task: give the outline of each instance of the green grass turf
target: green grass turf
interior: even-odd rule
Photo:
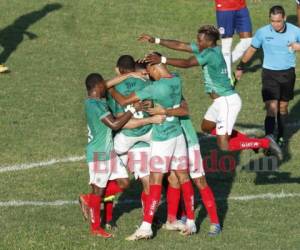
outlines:
[[[0,166],[57,159],[75,155],[83,155],[87,137],[86,125],[83,110],[83,101],[85,96],[84,79],[89,72],[101,72],[105,78],[113,77],[115,61],[122,54],[131,54],[137,58],[152,50],[157,50],[168,56],[185,57],[190,55],[164,49],[154,45],[136,42],[138,35],[144,32],[161,37],[189,41],[194,40],[200,24],[215,23],[213,1],[200,0],[128,1],[89,0],[41,1],[1,0],[0,5],[0,53],[6,47],[17,45],[6,62],[11,70],[10,74],[0,75]],[[249,161],[262,158],[262,154],[256,155],[250,151],[234,154],[238,169],[230,173],[220,173],[208,174],[208,180],[218,197],[224,199],[218,201],[219,213],[224,220],[224,229],[222,235],[214,240],[205,236],[209,226],[207,218],[200,224],[200,233],[189,238],[184,238],[176,234],[160,230],[152,241],[133,243],[124,242],[124,237],[132,233],[140,221],[141,211],[138,204],[117,207],[119,230],[114,240],[105,240],[89,236],[87,226],[81,219],[77,205],[68,205],[61,207],[0,207],[0,249],[125,249],[129,248],[144,249],[154,248],[159,249],[300,249],[300,220],[297,215],[299,198],[289,198],[269,200],[235,201],[226,199],[230,196],[239,196],[274,192],[299,193],[300,135],[297,127],[290,127],[287,135],[290,141],[286,156],[278,172],[269,173],[240,171]],[[86,166],[84,162],[57,164],[52,167],[5,173],[0,173],[0,201],[25,200],[53,201],[58,200],[75,200],[79,193],[88,191]],[[243,100],[243,109],[239,116],[237,126],[243,129],[260,128],[263,123],[264,113],[260,92],[260,60],[253,61],[253,72],[246,73],[237,88]],[[210,103],[209,97],[204,95],[198,68],[178,70],[184,81],[184,93],[189,103],[193,123],[197,127]],[[254,29],[266,24],[269,7],[279,2],[271,0],[265,0],[255,4],[248,0]],[[297,79],[295,99],[290,103],[290,122],[298,122],[300,117],[299,83]],[[295,21],[295,1],[283,1],[289,20]],[[208,156],[216,145],[210,140],[201,142],[203,154]],[[44,5],[59,2],[63,7],[43,15],[42,10]],[[131,198],[138,199],[135,183],[128,192],[120,197],[121,201]],[[36,35],[34,40],[23,34],[25,30]],[[199,206],[201,220],[203,216],[203,208]]]

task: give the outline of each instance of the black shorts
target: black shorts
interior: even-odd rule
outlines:
[[[287,102],[293,99],[294,95],[294,89],[296,77],[295,72],[295,68],[291,68],[286,70],[274,70],[264,69],[263,67],[262,74],[262,93],[263,101],[265,102],[270,100],[274,100],[285,101]]]

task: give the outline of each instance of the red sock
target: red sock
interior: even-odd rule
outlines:
[[[174,188],[169,185],[168,184],[167,195],[167,203],[168,213],[167,211],[168,217],[168,221],[171,222],[175,220],[176,220],[177,216],[178,209],[180,198],[180,188]]]
[[[214,195],[210,187],[208,186],[203,189],[201,189],[199,190],[202,198],[203,203],[207,211],[211,223],[215,224],[219,224],[219,221],[217,213],[216,205]]]
[[[141,201],[143,212],[143,217],[145,214],[146,206],[146,202],[148,198],[149,195],[147,194],[143,191],[141,194]]]
[[[231,137],[229,140],[229,150],[232,151],[236,151],[250,149],[269,148],[269,140],[265,138],[261,138],[261,139],[256,138],[242,137],[239,136],[235,137]]]
[[[104,204],[105,218],[105,222],[108,223],[112,221],[113,215],[113,202],[105,202]]]
[[[91,227],[93,230],[97,229],[100,225],[100,211],[101,197],[99,195],[91,194],[90,195],[90,209],[91,223]]]
[[[123,189],[121,189],[115,180],[110,180],[112,181],[108,181],[105,192],[105,197],[109,196],[114,195],[123,191]]]
[[[181,185],[181,189],[183,196],[183,198],[185,206],[186,211],[187,219],[194,220],[194,192],[191,181],[189,180]]]
[[[179,202],[179,207],[177,215],[181,218],[186,217],[186,214],[183,199],[182,201],[182,197],[181,195],[180,204]]]
[[[162,186],[160,185],[150,185],[150,192],[147,199],[145,212],[143,220],[144,221],[152,224],[153,218],[156,210],[159,204],[159,203],[161,196],[161,192]]]

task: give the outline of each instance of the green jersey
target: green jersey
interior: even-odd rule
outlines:
[[[187,144],[187,146],[188,148],[193,146],[199,144],[198,138],[196,132],[192,123],[189,117],[190,116],[183,116],[185,117],[180,117],[180,122],[182,129],[183,129]]]
[[[123,81],[115,87],[118,92],[125,96],[129,95],[133,92],[140,90],[146,87],[147,83],[144,81],[140,79],[131,77]],[[132,129],[122,129],[121,132],[127,136],[132,137],[136,137],[141,136],[149,132],[152,127],[152,124],[147,125]],[[150,116],[147,113],[140,111],[135,113],[133,117],[139,119]],[[126,108],[124,108],[118,104],[117,103],[115,112],[117,113],[121,113],[126,112]]]
[[[158,104],[165,108],[175,108],[180,106],[182,92],[181,85],[181,81],[180,77],[174,75],[173,77],[169,78],[162,78],[150,85],[141,90],[135,92],[140,100],[150,99],[154,101],[154,104]],[[175,117],[167,117],[165,121],[161,124],[153,124],[152,141],[163,141],[179,136],[182,132],[182,131],[178,117]]]
[[[113,115],[115,115],[116,114],[117,106],[118,105],[116,101],[113,98],[110,93],[107,93],[107,104],[109,108]]]
[[[207,48],[200,52],[198,47],[196,43],[191,43],[192,52],[193,52],[200,66],[202,66],[204,75],[205,93],[215,93],[220,96],[228,96],[236,93],[232,86],[229,78],[228,77],[226,63],[222,54],[221,48],[218,46]]]
[[[102,161],[109,160],[113,151],[113,147],[112,130],[104,124],[101,120],[103,118],[110,114],[106,100],[100,99],[85,99],[85,111],[87,120],[88,128],[88,144],[86,148],[86,156],[87,162]]]

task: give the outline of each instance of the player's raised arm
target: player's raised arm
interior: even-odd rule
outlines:
[[[170,65],[177,67],[184,68],[188,68],[196,66],[199,66],[199,64],[195,56],[193,56],[187,59],[183,59],[167,58],[163,56],[160,56],[156,54],[150,54],[146,56],[145,61],[151,64],[157,64],[162,63]]]
[[[158,44],[167,48],[175,50],[188,52],[192,53],[192,50],[189,43],[182,42],[180,41],[172,40],[157,38],[151,36],[147,34],[142,34],[138,39],[138,41],[144,42],[148,42]]]
[[[106,87],[109,88],[110,88],[120,83],[128,78],[132,77],[141,79],[141,80],[145,81],[144,77],[143,79],[144,74],[141,72],[129,72],[131,73],[127,73],[125,74],[119,75],[111,79],[106,81]]]

